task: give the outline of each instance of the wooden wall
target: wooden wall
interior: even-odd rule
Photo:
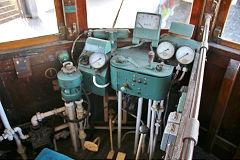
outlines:
[[[205,70],[200,112],[199,118],[201,127],[199,141],[201,146],[208,151],[213,153],[221,158],[232,158],[237,155],[237,148],[240,143],[240,76],[239,68],[240,60],[240,52],[236,50],[232,50],[230,49],[226,50],[218,49],[219,46],[213,45],[208,52],[207,57],[206,69]]]
[[[1,100],[7,115],[9,119],[13,126],[30,121],[32,115],[33,115],[37,112],[42,112],[63,105],[60,94],[60,89],[57,84],[56,73],[61,69],[61,65],[57,57],[57,52],[61,50],[69,50],[71,46],[71,42],[57,42],[53,43],[40,45],[34,47],[30,47],[23,49],[13,50],[0,53],[0,91]],[[19,77],[14,63],[14,58],[23,58],[28,56],[31,74],[23,73],[22,74],[23,77]],[[17,68],[21,70],[21,66]]]

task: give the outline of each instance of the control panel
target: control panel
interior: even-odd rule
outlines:
[[[149,51],[143,48],[133,48],[121,51],[117,51],[116,56],[113,57],[110,62],[111,82],[113,90],[121,91],[124,93],[136,96],[145,98],[147,99],[160,100],[164,99],[167,94],[171,80],[172,75],[174,67],[169,65],[157,63],[158,62],[152,62],[151,68],[149,68],[149,62],[148,64],[149,57],[148,53]]]

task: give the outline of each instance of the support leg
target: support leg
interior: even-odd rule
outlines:
[[[147,127],[150,128],[151,115],[151,111],[152,101],[150,98],[148,102],[148,106],[147,121]],[[146,134],[145,134],[143,139],[142,146],[142,151],[144,154],[145,148],[145,144]]]
[[[157,102],[158,101],[154,101],[153,103],[152,110],[151,125],[150,133],[149,148],[149,160],[153,159],[152,158],[153,148],[153,143],[154,129],[155,120],[156,116]]]
[[[136,154],[138,144],[139,138],[139,129],[141,120],[142,110],[143,98],[139,98],[138,101],[138,108],[137,113],[136,128],[135,135],[134,150],[134,154]]]
[[[121,147],[121,132],[122,118],[122,92],[120,91],[118,91],[118,149],[122,148]]]

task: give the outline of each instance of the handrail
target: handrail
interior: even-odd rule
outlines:
[[[208,37],[209,33],[210,23],[212,17],[213,16],[209,14],[205,14],[205,24],[204,28],[203,37],[200,50],[200,56],[197,71],[196,87],[194,92],[193,101],[191,106],[191,110],[190,119],[198,122],[198,118],[200,106],[200,102],[201,98],[202,88],[204,73],[206,57],[206,55],[208,48]],[[181,155],[181,159],[191,160],[193,155],[194,146],[196,145],[197,139],[194,139],[194,138],[190,136],[183,139],[183,147]],[[193,131],[198,134],[199,129],[199,125],[197,128],[193,125],[195,123],[188,123],[191,125],[186,126],[185,130],[190,128],[190,130],[194,128],[195,129],[197,130]]]

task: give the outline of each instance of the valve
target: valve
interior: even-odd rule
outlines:
[[[129,87],[127,83],[124,83],[122,87],[121,86],[121,91],[125,91],[127,87],[128,88]]]

